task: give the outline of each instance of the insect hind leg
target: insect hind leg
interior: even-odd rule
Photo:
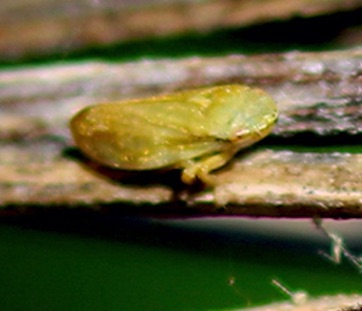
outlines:
[[[197,178],[203,182],[208,185],[216,185],[216,180],[215,176],[211,175],[210,172],[222,166],[227,162],[228,162],[233,155],[233,153],[227,152],[222,152],[224,153],[219,153],[202,157],[203,158],[189,160],[183,163],[182,167],[184,167],[181,178],[184,183],[188,184],[192,184],[195,180]]]

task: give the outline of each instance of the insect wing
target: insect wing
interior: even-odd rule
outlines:
[[[208,101],[191,91],[179,93],[175,95],[155,98],[117,103],[102,104],[88,108],[75,117],[71,124],[73,134],[77,143],[82,150],[92,158],[104,164],[125,169],[151,169],[166,166],[176,166],[180,162],[219,150],[222,144],[209,134],[204,126],[207,122],[202,110],[208,105]]]

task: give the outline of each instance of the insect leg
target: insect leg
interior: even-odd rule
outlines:
[[[218,168],[222,166],[231,159],[234,153],[228,152],[219,153],[214,155],[209,155],[197,160],[193,160],[187,163],[184,167],[181,178],[184,183],[191,184],[197,177],[206,184],[211,185],[215,185],[216,181],[214,177],[208,174],[213,170]]]

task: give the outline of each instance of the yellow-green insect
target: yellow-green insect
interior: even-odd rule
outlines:
[[[237,151],[258,141],[267,135],[271,130],[277,118],[277,110],[274,100],[262,90],[240,85],[225,85],[186,91],[151,98],[108,103],[87,107],[76,115],[71,121],[71,130],[76,143],[82,151],[92,159],[110,167],[128,170],[143,170],[163,168],[182,168],[182,181],[189,184],[198,178],[207,183],[210,181],[209,172],[224,165]]]

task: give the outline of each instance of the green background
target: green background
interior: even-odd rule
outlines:
[[[317,252],[321,249],[328,251],[329,241],[311,239],[306,228],[306,234],[297,237],[264,230],[262,225],[257,231],[244,230],[242,220],[230,230],[225,219],[200,221],[192,224],[186,220],[157,219],[128,217],[114,211],[105,213],[76,210],[50,211],[42,210],[30,215],[4,217],[0,223],[0,310],[213,310],[252,306],[288,298],[270,284],[272,279],[278,279],[292,290],[305,289],[310,295],[362,292],[361,275],[348,263],[337,266],[325,260]],[[97,59],[117,61],[197,55],[225,55],[231,53],[252,53],[297,50],[321,50],[345,47],[339,44],[340,35],[345,28],[354,27],[359,24],[361,11],[307,19],[296,19],[254,27],[219,31],[204,35],[190,34],[177,37],[124,43],[117,46],[96,48],[76,53],[55,55],[51,57],[24,59],[14,64],[3,60],[1,64],[6,67]],[[362,243],[353,243],[355,254],[362,253]],[[235,279],[235,285],[229,286],[229,279]],[[306,220],[306,227],[311,229],[310,220]],[[342,146],[346,152],[349,147]],[[278,226],[278,219],[273,222]]]
[[[321,238],[321,233],[314,229],[311,220],[304,220],[305,232],[298,235],[286,235],[279,231],[268,229],[268,223],[255,219],[250,220],[247,228],[241,219],[228,219],[173,220],[125,217],[116,213],[69,212],[42,212],[35,215],[9,219],[0,226],[0,245],[1,263],[0,278],[2,282],[0,310],[216,310],[250,306],[288,299],[277,289],[271,285],[271,280],[276,279],[293,291],[303,289],[311,295],[343,293],[362,293],[361,275],[349,264],[336,265],[324,259],[318,252],[322,250],[328,252],[330,243],[327,239],[316,239],[308,234],[310,230]],[[270,220],[275,226],[290,227],[292,231],[297,221]],[[361,252],[361,244],[346,241],[354,247],[353,252]],[[252,228],[254,221],[258,228],[250,231],[250,222]],[[235,284],[230,286],[229,279],[235,280]]]

